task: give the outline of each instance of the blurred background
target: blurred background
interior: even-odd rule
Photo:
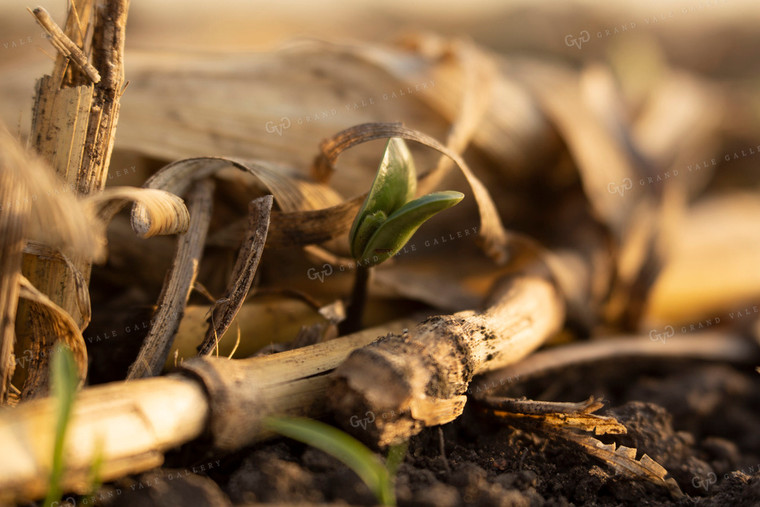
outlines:
[[[760,33],[756,30],[760,17],[760,5],[752,0],[658,0],[598,2],[591,0],[476,0],[468,2],[452,2],[387,0],[383,2],[330,0],[322,2],[225,0],[214,4],[168,0],[157,2],[133,0],[130,9],[127,40],[127,49],[170,49],[195,52],[228,51],[271,51],[295,37],[348,38],[365,41],[392,41],[405,33],[429,30],[447,36],[464,36],[505,55],[532,55],[578,63],[606,58],[616,47],[645,41],[656,44],[663,58],[677,66],[703,73],[720,80],[755,80],[760,59]],[[27,91],[51,60],[43,53],[52,51],[26,7],[45,7],[59,23],[63,22],[66,4],[63,0],[30,3],[17,0],[7,0],[0,4],[0,89],[3,95],[1,115],[6,124],[14,125],[29,112],[30,93],[23,94],[25,102],[15,100],[23,85]]]

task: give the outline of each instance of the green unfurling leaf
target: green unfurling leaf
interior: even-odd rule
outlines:
[[[429,194],[404,204],[379,225],[367,243],[360,259],[365,266],[371,266],[379,264],[396,254],[409,240],[422,224],[436,214],[457,204],[464,197],[462,193],[454,191],[446,191]]]
[[[369,237],[358,233],[363,229],[364,222],[372,217],[378,217],[377,213],[381,212],[388,216],[413,198],[416,192],[416,172],[411,153],[402,138],[390,138],[386,144],[384,154],[371,188],[353,223],[349,236],[352,254],[356,259],[364,250]]]

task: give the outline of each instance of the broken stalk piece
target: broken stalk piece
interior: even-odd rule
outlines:
[[[564,301],[546,268],[507,276],[497,282],[483,312],[467,311],[427,319],[411,331],[389,335],[352,353],[335,371],[328,400],[336,418],[347,429],[356,431],[351,422],[367,413],[374,416],[361,437],[381,446],[402,442],[426,427],[450,422],[461,414],[466,400],[465,392],[474,375],[518,361],[529,354],[560,329],[564,320]]]

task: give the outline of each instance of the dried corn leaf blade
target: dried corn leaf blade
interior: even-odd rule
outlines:
[[[533,61],[521,61],[519,77],[536,96],[543,109],[561,134],[577,164],[587,198],[601,221],[609,226],[619,241],[623,240],[636,205],[644,197],[640,194],[637,199],[621,199],[618,194],[610,191],[611,185],[623,184],[627,181],[637,181],[642,174],[642,170],[620,120],[607,114],[600,115],[599,110],[605,106],[620,110],[619,98],[609,82],[607,73],[595,66],[585,81],[574,71]],[[585,90],[598,87],[597,93]]]
[[[222,157],[201,157],[177,161],[166,166],[153,175],[144,185],[148,188],[159,188],[181,196],[193,181],[209,177],[226,168],[233,167],[253,175],[275,199],[282,212],[273,212],[270,242],[276,245],[322,242],[340,235],[351,222],[361,202],[359,198],[345,202],[329,187],[294,177],[291,172],[280,166],[260,161],[251,161]],[[229,230],[216,234],[215,243],[238,244],[244,231],[243,223],[230,225]],[[138,202],[132,210],[133,223],[145,222],[145,210]]]
[[[257,269],[264,247],[269,227],[269,220],[273,199],[271,194],[252,201],[249,206],[249,224],[247,233],[239,252],[227,289],[221,300],[216,302],[211,314],[211,318],[206,335],[198,350],[198,355],[207,355],[211,353],[225,333],[234,319],[247,296]]]
[[[47,365],[49,358],[49,351],[55,343],[62,343],[71,349],[77,366],[79,382],[83,383],[87,375],[88,366],[86,346],[81,331],[70,315],[34,287],[26,278],[21,276],[20,297],[29,301],[35,311],[33,322],[39,335],[46,338],[45,349],[36,350],[39,361]],[[45,384],[38,384],[34,383],[35,394],[42,395],[43,393],[37,390],[42,388]],[[31,378],[27,378],[25,389],[34,382]]]
[[[210,55],[131,52],[130,71],[134,83],[123,99],[119,136],[122,146],[166,160],[213,154],[233,154],[237,156],[280,161],[305,169],[313,155],[311,147],[322,138],[349,125],[369,121],[390,121],[402,119],[441,134],[445,128],[439,118],[433,118],[427,107],[414,100],[383,100],[383,94],[389,95],[400,88],[398,81],[373,65],[318,47],[309,45],[266,54],[218,54]]]
[[[662,242],[672,226],[680,202],[674,193],[662,193],[661,188],[639,185],[636,193],[629,193],[635,184],[659,171],[650,160],[645,160],[633,140],[620,87],[607,67],[592,64],[579,75],[564,69],[532,62],[524,66],[524,82],[533,89],[547,114],[556,125],[577,165],[586,196],[597,217],[608,227],[616,241],[616,278],[613,283],[606,318],[609,323],[627,329],[634,329],[640,319],[647,296],[663,262]]]
[[[616,447],[616,443],[606,444],[588,435],[579,434],[572,430],[566,429],[556,431],[556,434],[581,446],[587,453],[600,459],[619,473],[629,476],[650,481],[666,488],[675,499],[684,497],[683,493],[674,479],[668,476],[668,471],[646,454],[636,461],[636,450],[623,446]]]

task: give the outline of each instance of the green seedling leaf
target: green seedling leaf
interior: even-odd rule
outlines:
[[[55,349],[52,357],[51,374],[53,396],[56,401],[56,427],[53,451],[52,468],[50,475],[47,495],[43,505],[49,506],[60,499],[62,493],[60,483],[63,473],[64,465],[63,454],[66,432],[70,419],[78,383],[78,372],[75,360],[71,351],[67,348],[59,345]]]
[[[402,138],[390,138],[386,144],[385,151],[369,193],[354,221],[349,236],[351,252],[355,259],[363,252],[370,237],[379,224],[380,211],[387,217],[414,197],[416,190],[416,172],[411,153]]]
[[[454,191],[443,191],[426,195],[405,204],[390,215],[386,220],[381,223],[369,240],[360,258],[364,266],[373,266],[383,262],[397,253],[409,240],[422,224],[436,214],[457,204],[463,199],[464,194]]]
[[[302,418],[280,417],[267,417],[264,422],[265,427],[280,434],[315,447],[335,457],[352,469],[374,493],[381,504],[386,505],[395,505],[395,498],[392,478],[381,459],[359,441],[342,431],[321,422]]]

